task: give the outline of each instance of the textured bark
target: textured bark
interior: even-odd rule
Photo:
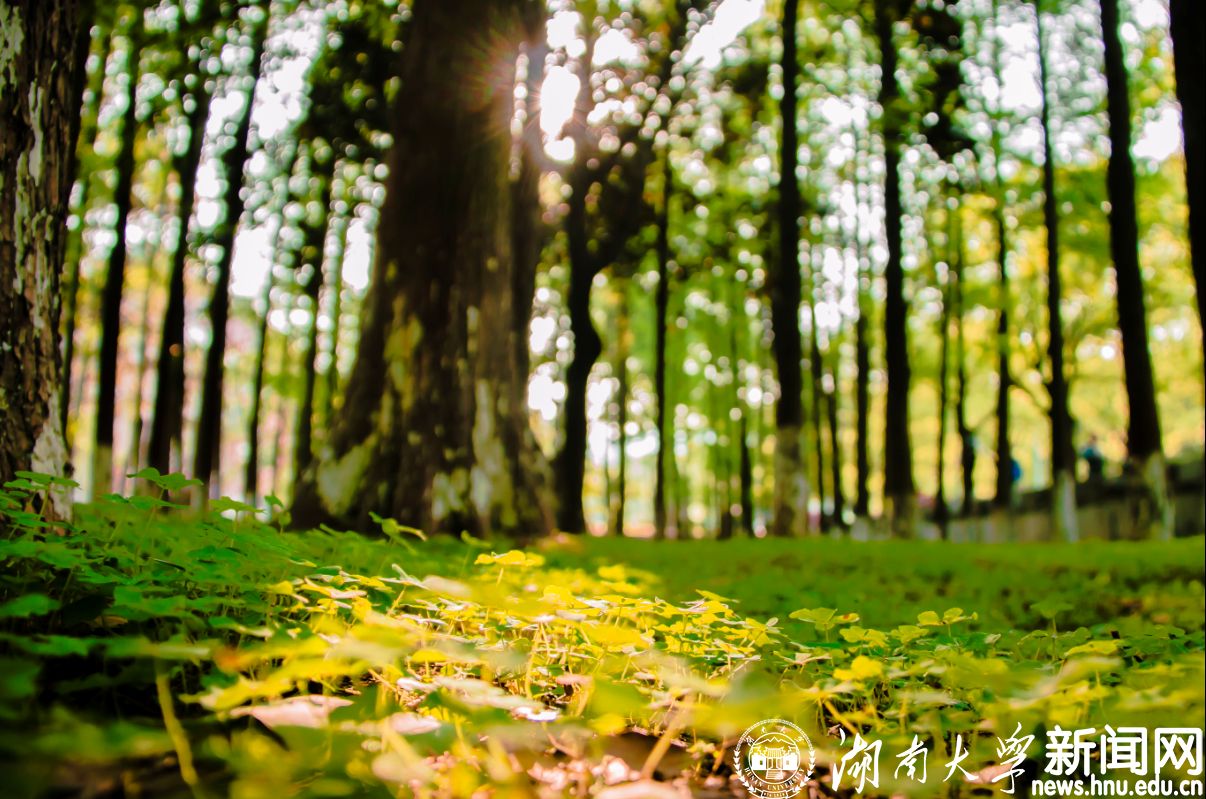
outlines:
[[[1064,342],[1061,315],[1061,290],[1058,198],[1056,194],[1054,152],[1050,127],[1049,78],[1042,1],[1038,0],[1035,7],[1040,74],[1039,81],[1041,97],[1040,120],[1043,136],[1044,161],[1043,165],[1044,221],[1046,230],[1047,276],[1048,347],[1051,375],[1048,387],[1051,403],[1052,527],[1056,540],[1075,541],[1079,538],[1077,519],[1075,489],[1075,470],[1076,462],[1071,433],[1071,420],[1068,407],[1068,388],[1064,367]]]
[[[898,54],[893,36],[894,12],[886,2],[876,2],[875,27],[881,53],[881,83],[879,101],[883,111],[883,128],[885,155],[885,191],[884,210],[887,257],[885,268],[885,351],[887,386],[884,455],[884,500],[892,535],[907,538],[914,533],[914,516],[916,507],[909,426],[909,393],[911,376],[907,338],[907,304],[904,297],[904,277],[902,263],[902,215],[900,179],[900,150],[902,143],[898,82],[896,76]]]
[[[68,457],[60,424],[61,366],[59,343],[59,284],[65,245],[64,233],[72,179],[72,153],[77,139],[80,91],[74,48],[79,44],[80,6],[72,0],[9,0],[0,6],[0,117],[4,122],[0,127],[0,484],[13,478],[17,471],[28,470],[59,476],[65,475]],[[70,513],[69,497],[56,491],[49,499],[46,516],[64,518]]]
[[[115,242],[109,253],[105,282],[101,299],[101,335],[92,477],[93,497],[112,491],[114,432],[121,310],[127,254],[127,225],[133,201],[132,192],[136,166],[135,146],[139,131],[136,94],[140,75],[139,65],[142,34],[142,10],[137,10],[127,32],[126,81],[119,150],[115,165],[117,176],[114,198],[117,214],[114,228]]]
[[[666,459],[673,456],[667,445],[673,446],[672,436],[667,436],[666,408],[667,404],[667,332],[670,282],[669,265],[670,256],[668,231],[669,225],[669,209],[672,191],[673,173],[667,148],[663,165],[663,186],[657,233],[657,273],[658,277],[654,300],[655,356],[654,378],[655,394],[655,427],[657,446],[654,481],[653,509],[655,538],[662,539],[666,537],[667,516],[666,501]]]
[[[514,272],[513,296],[517,304],[515,316],[515,355],[518,371],[526,377],[530,371],[529,335],[536,276],[542,250],[548,234],[547,226],[543,223],[539,198],[539,185],[543,148],[539,124],[540,112],[539,96],[545,75],[545,65],[548,49],[541,10],[538,4],[530,3],[526,9],[525,23],[527,39],[523,47],[526,58],[525,87],[525,120],[519,143],[519,170],[513,185],[512,224],[513,248],[518,267]]]
[[[344,409],[311,467],[298,480],[294,521],[304,526],[325,520],[368,528],[372,512],[432,531],[538,536],[549,531],[552,523],[544,493],[544,472],[526,420],[525,379],[517,362],[517,319],[532,300],[513,296],[517,268],[532,268],[514,254],[511,187],[508,179],[514,64],[525,35],[520,3],[491,0],[416,0],[408,23],[394,113],[393,148],[370,288],[365,300],[357,357],[347,385]]]
[[[267,6],[260,6],[261,18],[251,24],[252,54],[245,104],[238,118],[233,141],[222,157],[225,184],[224,201],[225,217],[214,238],[214,243],[222,250],[208,311],[211,338],[206,354],[200,413],[198,423],[193,476],[208,484],[211,493],[218,490],[216,478],[220,470],[221,421],[227,322],[229,315],[229,287],[233,262],[235,236],[246,204],[241,193],[245,166],[248,160],[252,108],[261,71],[269,24]]]
[[[771,314],[774,333],[773,346],[779,390],[776,408],[776,447],[774,465],[775,494],[773,531],[776,536],[795,536],[807,533],[808,486],[803,455],[802,349],[799,315],[802,294],[799,260],[799,219],[801,212],[800,190],[796,173],[798,143],[796,90],[799,72],[796,37],[799,1],[788,0],[784,4],[781,30],[783,94],[780,103],[781,132],[778,198],[778,251],[771,277]]]
[[[1110,204],[1110,244],[1117,286],[1117,300],[1129,410],[1127,441],[1131,471],[1143,494],[1150,538],[1168,538],[1172,536],[1172,506],[1168,492],[1148,339],[1143,282],[1138,255],[1138,234],[1134,167],[1130,149],[1131,137],[1131,115],[1127,83],[1128,79],[1119,32],[1118,0],[1100,0],[1107,86],[1107,108],[1111,149],[1107,172],[1107,185]]]
[[[185,384],[184,357],[185,309],[185,271],[189,253],[189,231],[196,198],[196,186],[210,104],[210,93],[202,78],[194,74],[195,84],[190,94],[191,104],[185,113],[190,138],[186,150],[176,159],[175,167],[180,187],[180,200],[176,210],[177,237],[173,252],[159,353],[157,357],[157,385],[148,450],[148,464],[165,474],[183,464],[182,443]]]
[[[1170,30],[1173,43],[1177,96],[1181,106],[1189,220],[1188,232],[1200,323],[1206,329],[1206,100],[1200,82],[1206,70],[1206,4],[1199,0],[1170,0]],[[1206,361],[1206,335],[1202,335],[1203,354]]]

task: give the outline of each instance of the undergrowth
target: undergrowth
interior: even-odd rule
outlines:
[[[968,772],[993,773],[999,739],[1019,729],[1041,740],[1050,727],[1202,726],[1204,694],[1202,541],[1083,547],[944,547],[910,543],[589,541],[518,551],[473,540],[431,539],[387,519],[367,535],[326,529],[293,534],[273,525],[270,512],[222,499],[201,516],[170,501],[184,479],[145,472],[146,491],[78,507],[74,524],[49,523],[34,509],[33,495],[66,482],[30,473],[0,491],[0,753],[4,796],[433,796],[557,796],[644,797],[741,794],[728,756],[742,730],[768,716],[795,721],[816,745],[816,792],[832,793],[830,768],[855,734],[882,742],[885,762],[916,737],[930,745],[935,771],[961,739]],[[889,762],[874,795],[957,793],[958,783],[896,781]]]

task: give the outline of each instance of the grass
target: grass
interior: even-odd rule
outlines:
[[[741,795],[730,767],[731,749],[743,729],[766,717],[798,723],[816,745],[818,791],[833,788],[833,772],[854,735],[883,742],[884,774],[871,795],[954,795],[958,785],[894,780],[890,759],[916,737],[932,749],[931,773],[960,745],[970,752],[965,768],[995,774],[998,739],[1019,730],[1037,737],[1030,757],[1039,758],[1045,730],[1105,725],[1201,726],[1203,715],[1203,548],[1201,539],[1163,544],[997,547],[827,541],[654,542],[599,539],[549,542],[527,553],[476,541],[426,540],[387,520],[371,536],[333,531],[282,532],[240,502],[221,501],[204,517],[173,506],[168,497],[181,480],[147,473],[148,492],[82,507],[73,526],[50,525],[30,507],[51,479],[29,474],[0,493],[0,761],[7,797],[97,795],[280,797],[293,796],[599,796]]]

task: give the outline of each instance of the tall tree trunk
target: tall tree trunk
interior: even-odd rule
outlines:
[[[1100,0],[1107,87],[1107,105],[1111,150],[1107,171],[1107,181],[1110,209],[1111,250],[1117,285],[1117,300],[1129,410],[1127,438],[1130,466],[1144,494],[1149,537],[1159,539],[1172,538],[1173,529],[1173,507],[1170,501],[1149,347],[1143,284],[1139,261],[1134,167],[1130,149],[1131,121],[1125,61],[1119,34],[1118,0]]]
[[[196,197],[197,174],[200,164],[211,95],[201,76],[196,75],[196,82],[186,114],[189,136],[187,148],[176,160],[175,167],[180,183],[180,201],[176,211],[177,236],[172,256],[160,348],[157,358],[157,384],[148,449],[148,465],[165,474],[183,465],[182,443],[185,384],[184,355],[185,321],[185,274],[189,251],[188,235]]]
[[[939,397],[936,480],[934,519],[938,526],[943,540],[949,537],[948,525],[950,516],[945,487],[946,466],[945,453],[946,449],[947,413],[949,398],[950,323],[952,306],[952,280],[950,266],[954,260],[954,234],[953,201],[947,200],[945,273],[939,276],[941,281],[942,307],[940,326],[941,344],[939,374]]]
[[[140,315],[140,332],[139,341],[134,353],[135,391],[132,404],[132,414],[130,436],[126,451],[124,464],[120,472],[122,477],[119,481],[125,490],[125,475],[137,471],[142,461],[142,441],[144,428],[142,406],[147,374],[148,359],[146,355],[151,335],[151,322],[150,311],[153,287],[155,280],[154,258],[147,260],[145,267],[146,273]]]
[[[829,436],[830,454],[829,458],[832,501],[831,525],[840,528],[844,527],[845,498],[842,482],[842,462],[839,425],[839,405],[837,388],[838,376],[838,360],[835,343],[831,338],[827,351],[829,364],[828,373],[831,383],[824,391],[827,413],[827,428]]]
[[[829,525],[829,519],[826,509],[825,435],[822,412],[825,400],[823,368],[815,308],[815,296],[818,288],[817,275],[821,268],[819,256],[821,249],[819,243],[813,242],[809,248],[809,285],[806,303],[810,321],[809,340],[810,402],[809,412],[815,453],[815,482],[818,506],[818,525],[820,532],[827,532]]]
[[[1010,435],[1010,393],[1012,382],[1009,364],[1011,347],[1009,317],[1011,301],[1008,270],[1008,246],[1005,205],[1006,199],[1001,167],[1003,152],[1000,118],[991,122],[991,144],[993,156],[993,173],[994,197],[993,220],[996,228],[998,251],[998,307],[996,348],[998,359],[998,376],[996,406],[996,489],[993,506],[998,510],[1011,513],[1015,485]],[[992,0],[992,59],[993,71],[998,87],[1003,85],[1000,53],[999,0]],[[999,98],[994,112],[998,117],[1002,112]],[[1012,523],[1006,518],[1003,523],[1008,528]]]
[[[1044,161],[1043,165],[1044,219],[1046,234],[1048,290],[1047,295],[1049,350],[1051,376],[1048,388],[1051,402],[1052,528],[1057,540],[1076,541],[1079,537],[1075,488],[1075,461],[1068,404],[1068,388],[1064,368],[1064,344],[1061,314],[1061,286],[1059,240],[1059,216],[1055,183],[1054,149],[1052,143],[1048,86],[1049,78],[1042,1],[1036,0],[1035,11],[1040,73],[1039,82],[1041,97],[1040,119],[1043,136]]]
[[[64,267],[63,292],[64,303],[62,324],[64,344],[62,392],[60,419],[62,429],[69,440],[68,423],[72,392],[71,383],[75,349],[74,342],[78,319],[78,306],[84,235],[87,229],[87,214],[93,198],[93,187],[97,178],[92,169],[81,174],[82,151],[86,153],[89,159],[93,157],[100,110],[104,99],[104,80],[114,37],[103,32],[98,38],[99,50],[96,69],[89,78],[89,102],[83,107],[80,134],[73,150],[71,174],[80,185],[79,202],[74,210],[79,222],[78,227],[68,234]],[[77,35],[82,38],[77,43],[77,55],[82,51],[86,63],[89,44],[89,25],[81,24]]]
[[[110,251],[101,302],[101,339],[92,477],[92,493],[95,498],[112,490],[114,434],[121,311],[127,255],[127,226],[133,200],[133,185],[136,167],[135,146],[138,135],[137,86],[140,76],[140,56],[142,35],[142,10],[136,9],[127,32],[126,81],[119,150],[116,160],[117,178],[114,197],[117,212],[114,229],[115,241]]]
[[[625,528],[627,491],[628,404],[630,387],[627,361],[630,347],[630,338],[626,292],[626,286],[621,286],[620,293],[618,315],[618,326],[616,339],[617,409],[618,442],[619,448],[615,507],[613,511],[610,528],[614,535],[623,537]]]
[[[325,428],[329,429],[335,415],[339,381],[339,371],[338,360],[342,328],[342,304],[344,264],[346,259],[347,243],[350,220],[347,216],[340,216],[333,223],[335,248],[330,260],[330,291],[331,303],[330,307],[329,360],[323,377],[324,391],[324,401],[321,416]],[[526,357],[527,347],[527,339],[525,335],[523,351]]]
[[[403,49],[385,204],[370,288],[366,297],[356,362],[348,382],[344,411],[333,427],[325,447],[298,483],[293,517],[302,526],[326,519],[367,528],[372,512],[429,530],[534,536],[548,532],[552,522],[543,493],[543,471],[525,413],[526,378],[517,364],[516,317],[531,299],[514,297],[515,269],[533,267],[515,258],[512,234],[512,196],[508,180],[514,71],[499,64],[513,64],[525,35],[519,16],[522,3],[491,0],[416,0]],[[483,39],[493,43],[496,60],[482,61],[479,48]],[[470,96],[460,89],[466,85],[479,88]]]
[[[1200,0],[1170,0],[1170,30],[1173,43],[1177,96],[1181,106],[1189,220],[1188,229],[1192,264],[1195,281],[1200,324],[1206,329],[1206,100],[1199,82],[1206,69],[1206,5]],[[1203,354],[1206,361],[1206,335],[1202,335]]]
[[[854,513],[857,518],[867,518],[870,513],[870,494],[869,490],[870,468],[869,450],[870,378],[870,286],[872,278],[861,216],[863,191],[862,166],[860,138],[855,130],[855,174],[854,181],[855,203],[855,246],[858,272],[857,281],[857,317],[855,331],[856,367],[857,371],[855,392],[856,396],[856,491]]]
[[[535,290],[535,282],[542,250],[549,231],[542,221],[539,191],[543,146],[539,124],[541,89],[545,75],[545,62],[549,50],[545,34],[542,6],[533,2],[525,7],[526,41],[523,46],[525,57],[525,120],[518,144],[519,171],[512,185],[513,199],[512,231],[515,257],[521,267],[514,270],[513,295],[517,304],[515,316],[515,354],[518,371],[526,381],[530,371],[529,337],[531,318],[531,305]]]
[[[974,475],[976,455],[976,448],[973,432],[967,424],[967,373],[964,319],[964,281],[965,247],[962,213],[962,191],[958,188],[954,208],[954,248],[952,310],[956,327],[956,349],[955,354],[957,389],[955,401],[956,425],[960,441],[960,457],[962,492],[961,516],[966,518],[971,516],[975,508]]]
[[[302,287],[304,296],[309,300],[310,319],[303,359],[303,390],[294,443],[294,474],[302,474],[311,462],[313,454],[313,430],[315,407],[314,401],[317,382],[317,370],[318,340],[321,312],[320,302],[324,279],[325,244],[330,218],[330,205],[336,165],[333,160],[322,167],[323,174],[317,178],[321,184],[318,201],[320,210],[318,218],[304,226],[303,254],[310,256],[311,271]]]
[[[59,416],[62,383],[59,338],[59,279],[63,263],[65,226],[72,180],[72,154],[78,134],[80,93],[74,48],[78,46],[79,4],[65,0],[10,0],[0,8],[0,63],[7,65],[0,73],[0,197],[0,399],[0,484],[14,478],[16,471],[29,470],[63,477],[68,457]],[[70,511],[70,497],[56,490],[48,499],[47,517],[66,518]]]
[[[775,491],[773,532],[777,537],[805,535],[808,525],[808,486],[803,453],[802,352],[799,312],[801,301],[801,283],[799,257],[799,219],[801,212],[800,191],[796,172],[798,156],[797,113],[796,89],[799,71],[796,37],[799,0],[787,0],[784,4],[781,31],[783,44],[782,65],[783,93],[780,102],[781,131],[778,200],[778,250],[770,285],[774,353],[779,387],[776,409],[776,440],[774,470]]]
[[[654,300],[655,312],[655,366],[654,370],[655,396],[655,421],[657,448],[655,467],[653,505],[655,538],[662,539],[666,537],[667,516],[666,505],[666,459],[674,453],[667,451],[667,442],[673,448],[672,437],[667,437],[666,399],[667,371],[667,321],[669,302],[669,208],[672,190],[673,173],[667,146],[664,158],[662,198],[657,229],[657,283]]]
[[[198,423],[193,476],[207,484],[205,489],[212,494],[221,493],[216,477],[220,472],[222,402],[227,321],[229,314],[229,287],[233,262],[235,238],[245,205],[241,192],[245,167],[248,160],[252,109],[262,66],[269,25],[268,7],[265,3],[260,8],[261,18],[252,23],[252,55],[245,92],[245,104],[238,118],[233,142],[222,156],[225,181],[224,205],[225,217],[214,239],[222,254],[217,267],[217,275],[208,309],[211,333],[211,340],[206,354],[200,413]]]
[[[248,454],[245,468],[244,487],[245,502],[255,505],[258,498],[259,453],[260,424],[262,412],[262,398],[265,379],[268,344],[271,327],[269,321],[272,309],[272,291],[275,287],[275,276],[270,265],[259,307],[260,311],[252,394],[247,434],[248,444]]]
[[[900,176],[900,150],[903,144],[899,104],[899,89],[896,73],[898,54],[892,31],[897,18],[887,2],[876,2],[875,26],[881,52],[881,83],[879,101],[882,109],[885,161],[885,196],[884,205],[887,258],[885,266],[885,351],[887,387],[884,451],[884,501],[892,535],[898,537],[910,537],[914,534],[916,505],[909,426],[909,392],[911,375],[907,339],[907,304],[904,297],[904,276],[902,264],[902,214]]]

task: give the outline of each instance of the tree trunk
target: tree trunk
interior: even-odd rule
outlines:
[[[87,227],[87,214],[93,198],[93,185],[97,178],[92,169],[81,175],[81,151],[86,150],[89,158],[93,157],[100,110],[104,100],[103,91],[107,65],[114,36],[102,33],[99,40],[98,66],[89,79],[89,101],[82,112],[81,129],[72,157],[71,176],[81,185],[78,205],[74,211],[79,223],[77,228],[68,234],[64,266],[63,295],[65,304],[62,324],[64,343],[62,394],[60,413],[61,428],[69,440],[68,423],[72,392],[71,387],[72,368],[74,363],[74,341],[78,318],[77,314],[82,262],[83,240]],[[89,25],[79,25],[77,48],[77,56],[82,52],[86,63],[89,43]]]
[[[1131,122],[1125,61],[1119,34],[1118,0],[1100,0],[1107,86],[1107,107],[1111,148],[1107,172],[1107,183],[1110,206],[1111,249],[1117,285],[1117,300],[1129,410],[1127,438],[1129,466],[1144,495],[1147,528],[1150,537],[1160,539],[1172,538],[1173,510],[1169,495],[1149,348],[1143,284],[1139,261],[1134,167],[1130,149]]]
[[[1046,233],[1048,290],[1047,299],[1049,341],[1048,346],[1051,374],[1048,389],[1051,401],[1052,529],[1056,540],[1076,541],[1079,537],[1075,489],[1075,458],[1068,405],[1068,388],[1064,368],[1064,344],[1061,314],[1061,286],[1059,240],[1059,216],[1055,183],[1054,150],[1052,144],[1048,87],[1049,75],[1041,0],[1037,0],[1035,7],[1040,74],[1039,85],[1041,96],[1040,120],[1042,129],[1044,154],[1043,173],[1044,204],[1043,210]]]
[[[961,191],[955,200],[954,215],[954,248],[952,310],[956,327],[956,350],[955,354],[957,387],[955,402],[956,424],[960,442],[960,458],[962,489],[962,502],[959,514],[965,518],[970,517],[975,509],[974,474],[976,455],[974,436],[967,423],[967,373],[964,328],[964,280],[965,246],[962,216],[962,198]]]
[[[618,385],[617,393],[618,461],[616,499],[610,526],[614,535],[623,537],[625,528],[627,489],[628,402],[629,398],[629,374],[627,362],[630,347],[626,285],[620,288],[618,327],[616,341],[616,369]]]
[[[294,442],[294,474],[302,474],[311,462],[313,454],[313,431],[317,377],[318,334],[321,311],[321,294],[324,283],[324,263],[325,245],[330,217],[330,205],[336,165],[334,160],[322,167],[323,174],[316,177],[321,185],[318,201],[320,209],[318,219],[303,226],[303,258],[309,257],[311,270],[302,288],[304,296],[309,300],[310,321],[302,363],[304,371],[302,399]]]
[[[945,458],[947,423],[947,410],[949,403],[949,384],[950,324],[952,305],[952,281],[949,265],[954,261],[954,228],[953,201],[948,199],[947,210],[946,272],[938,276],[941,281],[942,306],[940,326],[941,345],[939,375],[939,397],[936,480],[934,519],[938,526],[943,540],[949,539],[949,510],[945,488],[946,462]]]
[[[857,281],[857,317],[855,330],[856,368],[856,493],[854,511],[856,517],[866,519],[870,513],[870,494],[869,489],[870,467],[869,453],[870,373],[870,319],[869,295],[872,278],[861,217],[863,186],[860,157],[862,152],[858,135],[855,130],[855,173],[854,182],[855,204],[855,246],[858,272]]]
[[[516,314],[529,307],[530,297],[514,297],[515,269],[531,269],[513,253],[512,196],[508,180],[515,57],[525,36],[518,3],[493,0],[416,0],[407,28],[394,121],[394,142],[370,289],[366,297],[356,362],[348,382],[344,409],[317,458],[298,483],[293,516],[296,524],[308,525],[325,520],[367,528],[372,512],[433,531],[539,536],[551,529],[538,453],[527,425],[524,398],[526,379],[516,360]],[[482,61],[479,47],[482,40],[492,41],[496,61]]]
[[[272,291],[275,286],[275,276],[270,265],[260,304],[260,313],[252,394],[247,436],[248,442],[248,454],[245,470],[244,488],[245,502],[255,505],[258,498],[259,452],[260,423],[262,412],[262,398],[265,379],[268,341],[271,328],[269,322],[272,306]]]
[[[667,321],[669,302],[669,207],[672,190],[673,173],[668,146],[664,158],[662,199],[657,228],[657,285],[655,291],[655,354],[655,421],[657,448],[655,467],[653,504],[655,537],[663,540],[666,536],[667,517],[666,504],[666,458],[674,454],[667,451],[666,387],[667,367],[666,349],[667,345]],[[673,441],[671,436],[668,444],[673,448]]]
[[[138,135],[137,90],[140,74],[140,57],[142,33],[142,14],[139,8],[133,12],[133,20],[127,33],[126,82],[119,151],[116,160],[117,178],[114,197],[117,212],[114,230],[115,242],[110,251],[101,302],[101,334],[96,417],[92,475],[92,495],[97,497],[112,490],[114,433],[121,310],[127,254],[127,225],[133,201],[133,185],[136,167],[135,146]]]
[[[809,287],[806,302],[810,321],[809,338],[810,402],[809,412],[815,453],[815,483],[818,505],[818,524],[820,533],[826,532],[830,524],[826,509],[825,432],[823,428],[822,407],[825,401],[825,393],[823,387],[823,368],[815,309],[815,297],[817,289],[817,272],[822,268],[818,256],[821,251],[820,244],[813,242],[809,248]]]
[[[215,236],[215,243],[222,251],[208,312],[211,332],[211,339],[206,355],[200,414],[198,422],[193,476],[207,484],[202,492],[221,493],[216,477],[220,472],[222,397],[223,391],[227,320],[229,315],[229,287],[233,262],[235,236],[243,213],[245,203],[241,192],[245,167],[248,160],[252,108],[261,71],[269,24],[268,7],[260,7],[261,19],[253,23],[251,35],[253,42],[245,104],[237,120],[234,140],[222,157],[225,181],[224,205],[225,217]]]
[[[885,266],[885,351],[887,387],[884,451],[884,501],[892,535],[898,537],[910,537],[914,534],[916,506],[909,427],[909,390],[911,377],[907,341],[907,306],[904,296],[904,276],[902,264],[902,215],[900,177],[900,149],[903,143],[896,72],[898,56],[893,34],[895,15],[885,2],[876,2],[875,26],[881,52],[881,83],[879,100],[882,109],[885,156],[885,194],[884,207],[887,247],[887,260]]]
[[[59,342],[59,281],[63,263],[64,235],[72,178],[72,152],[77,140],[80,91],[74,48],[78,46],[78,4],[69,0],[11,0],[0,6],[0,62],[6,65],[0,72],[0,157],[0,484],[14,478],[16,472],[26,470],[64,477],[68,456],[60,423],[61,365]],[[70,496],[55,490],[47,499],[46,517],[65,518],[70,514]]]
[[[1206,101],[1199,81],[1206,70],[1206,7],[1201,0],[1170,0],[1170,30],[1173,43],[1177,98],[1181,104],[1189,219],[1188,232],[1200,323],[1206,329]],[[1206,361],[1206,335],[1202,335],[1203,354]]]
[[[788,0],[784,4],[781,31],[783,44],[782,65],[783,93],[780,103],[781,130],[778,217],[778,251],[770,287],[774,353],[779,389],[776,411],[776,440],[774,470],[775,491],[773,532],[777,537],[805,535],[808,524],[808,486],[803,453],[802,356],[801,333],[798,320],[801,301],[801,282],[799,260],[799,219],[801,211],[800,192],[796,173],[798,150],[796,89],[799,70],[796,39],[799,0]]]
[[[177,237],[173,253],[160,347],[157,359],[157,384],[148,449],[148,465],[165,474],[183,465],[182,443],[185,384],[184,358],[185,318],[185,273],[189,252],[188,234],[196,197],[196,185],[210,103],[210,94],[201,77],[197,76],[191,104],[186,113],[189,135],[188,149],[176,160],[175,168],[180,182],[180,201],[176,214]]]
[[[1003,179],[1001,173],[1002,148],[1001,123],[998,118],[991,121],[991,143],[993,158],[993,173],[994,197],[993,220],[996,228],[998,249],[998,306],[996,347],[998,359],[998,376],[996,406],[996,487],[993,507],[1004,514],[1002,525],[1009,529],[1015,485],[1010,435],[1010,392],[1012,380],[1009,366],[1010,354],[1010,328],[1009,317],[1011,301],[1008,270],[1008,245],[1005,206],[1006,199]],[[1000,53],[999,0],[992,0],[992,20],[993,24],[992,53],[993,72],[998,86],[1003,85]],[[999,99],[995,111],[999,117],[1001,111]]]

